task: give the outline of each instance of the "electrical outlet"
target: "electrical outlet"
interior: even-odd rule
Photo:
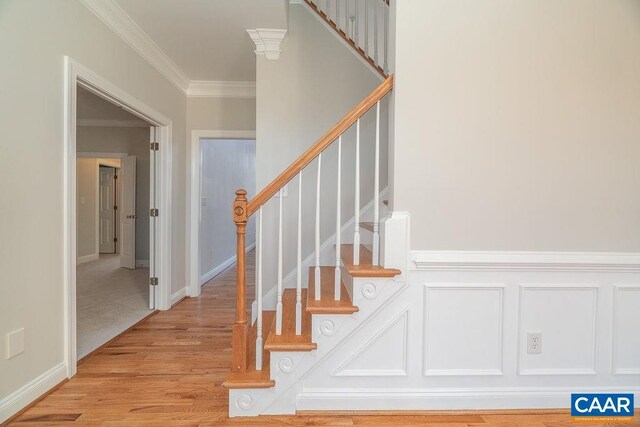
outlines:
[[[207,197],[202,197],[202,206],[205,207],[207,206]]]
[[[535,333],[531,332],[527,334],[527,354],[542,354],[542,333]]]
[[[210,254],[212,259],[214,256],[214,249],[212,249],[214,248],[210,249]]]

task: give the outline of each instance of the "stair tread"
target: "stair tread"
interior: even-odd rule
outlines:
[[[315,300],[315,267],[310,267],[309,272],[309,285],[307,297],[307,310],[310,313],[323,314],[351,314],[360,310],[353,305],[347,292],[345,286],[341,282],[341,299],[337,301],[334,298],[335,267],[325,266],[321,268],[321,300]]]
[[[384,268],[378,265],[372,265],[372,253],[369,249],[362,245],[360,247],[360,261],[359,265],[353,265],[353,244],[345,244],[341,246],[341,258],[342,262],[351,276],[354,277],[393,277],[402,273],[400,270],[391,268]]]
[[[272,351],[310,351],[316,349],[317,345],[311,341],[311,316],[306,310],[307,292],[306,288],[302,290],[302,330],[300,335],[295,335],[295,321],[296,289],[285,289],[283,295],[283,312],[282,335],[276,335],[276,322],[275,315],[272,321],[265,344],[265,350]]]
[[[234,389],[259,388],[270,388],[275,386],[275,382],[270,377],[270,354],[268,350],[263,350],[262,371],[255,370],[255,356],[256,344],[257,326],[254,322],[254,324],[249,332],[247,353],[248,367],[246,372],[236,372],[230,371],[227,376],[223,384],[224,387]],[[263,324],[270,324],[273,320],[275,316],[275,311],[263,311]]]

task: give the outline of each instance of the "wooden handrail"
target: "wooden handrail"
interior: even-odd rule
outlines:
[[[327,148],[341,135],[389,92],[393,89],[393,76],[390,75],[372,92],[362,101],[348,113],[334,126],[315,143],[308,149],[274,180],[252,199],[248,203],[246,209],[246,218],[250,217],[261,206],[265,203],[272,197],[285,185]]]

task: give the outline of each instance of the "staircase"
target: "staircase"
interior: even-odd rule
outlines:
[[[350,112],[250,201],[245,190],[238,190],[233,205],[233,217],[237,231],[237,284],[236,317],[232,332],[232,367],[223,386],[230,389],[229,416],[253,416],[263,414],[295,414],[297,387],[300,379],[311,371],[355,331],[366,326],[366,321],[384,301],[402,288],[399,278],[402,270],[382,267],[381,254],[384,244],[381,238],[380,195],[380,101],[393,89],[393,77],[389,76]],[[337,143],[337,185],[335,189],[336,205],[335,263],[321,265],[320,242],[321,193],[328,193],[321,186],[323,152]],[[263,310],[263,208],[273,198],[278,207],[278,266],[277,299],[275,310]],[[298,180],[297,219],[296,288],[283,289],[283,187],[292,180]],[[355,166],[355,173],[353,237],[349,243],[342,242],[341,203],[342,135],[355,125]],[[315,199],[315,262],[305,274],[302,263],[302,176],[313,180],[305,170],[312,163],[316,165],[315,178],[316,194],[311,197],[304,195],[304,201]],[[257,215],[257,247],[255,321],[250,323],[245,305],[246,296],[245,235],[248,218]],[[360,171],[360,118],[374,107],[376,115],[375,141],[363,141],[373,145],[375,156],[373,177]],[[360,176],[373,179],[374,196],[372,222],[361,221]],[[305,280],[308,273],[308,287],[303,287]],[[364,246],[363,241],[372,242]]]

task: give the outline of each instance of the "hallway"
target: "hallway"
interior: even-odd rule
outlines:
[[[133,270],[121,268],[119,256],[114,254],[101,254],[98,260],[78,265],[77,270],[77,343],[78,359],[82,358],[139,321],[151,313],[149,309],[148,282],[149,268],[137,268]]]
[[[570,419],[567,411],[549,411],[533,414],[522,411],[510,414],[491,413],[431,414],[406,413],[401,415],[379,413],[374,415],[354,415],[306,414],[298,416],[263,416],[259,418],[227,418],[228,392],[220,386],[229,370],[231,351],[230,345],[235,303],[235,265],[204,286],[201,298],[184,300],[170,310],[153,315],[81,363],[78,368],[78,374],[17,418],[12,424],[41,423],[60,425],[76,422],[86,426],[98,424],[168,426],[223,425],[248,426],[265,425],[411,425],[492,426],[500,425],[538,427],[568,426]],[[247,274],[248,296],[253,299],[253,287],[255,258],[253,252],[247,256]]]

